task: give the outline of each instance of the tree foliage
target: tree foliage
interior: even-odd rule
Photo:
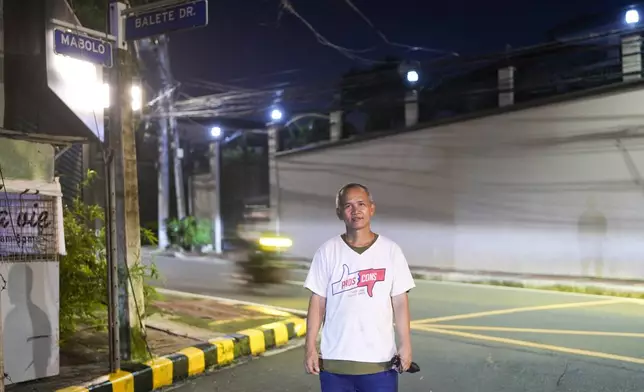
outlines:
[[[67,0],[71,7],[83,26],[100,31],[106,31],[108,8],[108,1],[104,0]],[[125,2],[130,4],[130,6],[135,6],[154,2],[159,0],[124,0]]]
[[[78,195],[64,210],[64,219],[65,241],[67,254],[60,259],[60,332],[61,340],[68,338],[82,326],[98,328],[104,328],[107,324],[107,264],[105,244],[104,213],[102,208],[97,205],[86,205]],[[158,274],[154,265],[148,266],[138,263],[128,271],[133,281],[142,281],[149,278],[157,278]],[[152,287],[144,283],[144,301],[148,302],[155,293]],[[96,173],[90,170],[86,179],[80,186],[86,188],[96,177]],[[100,225],[101,229],[93,229],[96,222]],[[151,235],[145,231],[142,235]]]

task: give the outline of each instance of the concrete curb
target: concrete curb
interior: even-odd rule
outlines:
[[[568,287],[578,289],[593,289],[610,292],[617,292],[627,294],[644,294],[644,284],[640,283],[638,284],[630,282],[624,283],[611,281],[605,282],[600,281],[568,279],[564,278],[560,279],[550,279],[546,277],[538,277],[510,276],[487,274],[478,274],[480,275],[452,272],[441,273],[439,272],[430,272],[419,270],[412,270],[413,273],[427,280],[493,285],[505,285],[514,284],[519,285],[516,287],[531,288]]]
[[[81,386],[73,386],[57,390],[57,392],[151,392],[163,387],[170,386],[178,382],[203,373],[213,368],[226,366],[241,358],[260,355],[268,350],[284,346],[291,340],[304,336],[306,332],[306,319],[294,317],[283,321],[264,325],[256,328],[244,330],[230,335],[213,339],[207,342],[188,347],[176,353],[153,359],[145,363],[124,365],[121,371],[101,377]]]

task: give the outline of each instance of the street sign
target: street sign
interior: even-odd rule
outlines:
[[[78,59],[83,60],[109,68],[113,66],[112,45],[110,42],[74,32],[58,28],[54,28],[54,51],[56,54],[63,55]]]
[[[156,10],[129,15],[126,19],[125,26],[125,37],[127,41],[137,40],[175,31],[207,26],[208,22],[208,5],[207,0],[194,0]]]

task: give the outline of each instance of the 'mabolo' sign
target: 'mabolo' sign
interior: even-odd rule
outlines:
[[[58,28],[54,29],[54,53],[64,55],[78,59],[87,61],[110,68],[113,64],[112,51],[112,47],[111,43],[100,39],[94,38]]]

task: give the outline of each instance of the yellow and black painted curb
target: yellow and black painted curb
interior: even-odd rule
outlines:
[[[121,371],[98,378],[84,386],[73,386],[57,390],[57,392],[150,392],[204,372],[209,369],[228,365],[240,358],[258,355],[270,349],[286,345],[288,341],[306,335],[306,320],[301,318],[291,318],[286,320],[265,325],[256,328],[244,330],[230,335],[213,339],[205,343],[186,348],[176,353],[153,359],[145,363],[124,365]]]

